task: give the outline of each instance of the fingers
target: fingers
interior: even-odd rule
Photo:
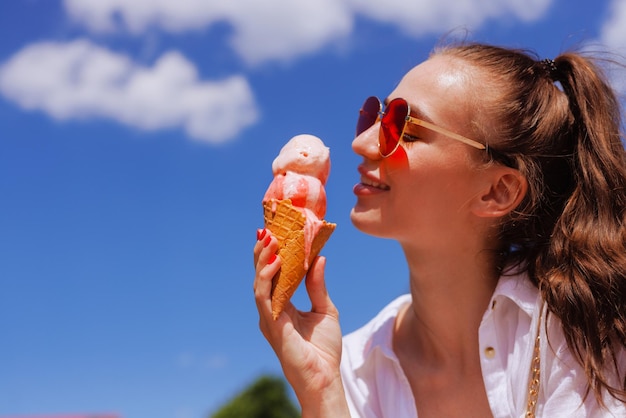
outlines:
[[[326,262],[326,258],[322,256],[318,256],[314,261],[308,273],[305,281],[306,289],[312,304],[311,309],[312,312],[329,315],[336,317],[338,316],[337,311],[328,294],[327,289],[325,284],[324,273]]]
[[[254,252],[253,250],[254,257],[254,261],[255,267],[258,263],[260,253],[266,245],[266,240],[269,240],[271,237],[267,236],[272,234],[266,229],[257,229],[256,236],[257,234],[257,241],[254,247]]]
[[[267,315],[271,316],[271,297],[272,279],[280,268],[281,264],[280,258],[276,254],[278,247],[278,242],[268,229],[257,230],[257,241],[254,247],[255,279],[253,285],[257,307],[261,316]]]

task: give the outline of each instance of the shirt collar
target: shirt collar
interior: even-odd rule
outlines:
[[[393,348],[393,331],[396,317],[403,306],[411,301],[411,297],[408,293],[397,298],[388,305],[365,326],[365,334],[371,337],[364,340],[360,349],[362,355],[353,359],[355,369],[361,368],[367,359],[375,350],[379,350],[383,355],[393,361],[398,361]],[[528,278],[526,273],[513,273],[507,272],[499,279],[490,302],[503,298],[510,299],[531,318],[537,304],[538,290]]]
[[[397,298],[388,305],[363,328],[364,334],[371,336],[363,340],[360,349],[362,355],[355,358],[353,366],[357,369],[363,366],[366,360],[374,351],[378,350],[386,357],[394,361],[398,361],[393,348],[393,332],[396,318],[401,308],[412,300],[410,294],[406,294]]]
[[[523,311],[530,317],[532,317],[537,305],[539,291],[531,282],[525,272],[518,273],[512,272],[506,272],[499,279],[493,295],[491,299],[491,303],[501,298],[506,298],[512,301]]]

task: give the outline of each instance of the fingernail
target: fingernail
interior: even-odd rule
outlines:
[[[277,256],[276,254],[272,254],[272,255],[268,261],[268,265],[273,263],[276,260]]]
[[[269,235],[267,236],[266,236],[263,242],[263,246],[266,247],[268,246],[271,240],[271,236]]]
[[[259,240],[259,241],[265,237],[266,233],[266,229],[265,228],[263,229],[257,229],[257,240]]]

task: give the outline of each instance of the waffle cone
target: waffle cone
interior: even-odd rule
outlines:
[[[305,237],[304,233],[305,217],[303,213],[292,205],[290,199],[284,200],[274,200],[263,202],[265,225],[278,240],[279,246],[278,254],[282,262],[281,268],[273,279],[271,301],[273,318],[275,319],[279,316],[306,274],[308,268],[317,256],[336,227],[336,224],[324,221],[322,226],[317,234],[313,239],[308,260],[305,260]]]

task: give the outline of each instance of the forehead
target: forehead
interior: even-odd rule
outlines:
[[[452,120],[468,121],[471,117],[471,110],[475,101],[476,94],[473,81],[476,76],[476,70],[459,59],[446,56],[434,56],[409,71],[390,95],[389,99],[400,97],[405,98],[416,111],[435,120]]]

